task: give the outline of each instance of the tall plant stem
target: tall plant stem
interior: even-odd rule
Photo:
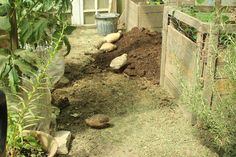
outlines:
[[[17,49],[19,45],[18,44],[18,35],[17,22],[16,13],[15,0],[10,0],[9,3],[10,1],[11,8],[10,15],[11,31],[10,35],[11,41],[11,49],[13,50]]]

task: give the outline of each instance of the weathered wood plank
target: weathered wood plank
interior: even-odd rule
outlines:
[[[167,54],[166,64],[167,64],[166,68],[168,69],[169,64],[174,66],[169,69],[171,73],[175,73],[180,70],[177,67],[178,65],[180,69],[181,68],[182,71],[186,79],[191,80],[194,78],[194,73],[193,73],[196,67],[196,55],[198,52],[198,48],[197,44],[193,42],[182,34],[183,33],[178,32],[176,29],[171,26],[168,26],[167,45]],[[173,37],[174,35],[174,39]]]
[[[169,7],[168,10],[169,15],[170,15],[176,18],[182,22],[183,22],[194,28],[200,32],[209,33],[211,33],[210,24],[202,21],[181,11],[174,7]],[[231,33],[236,32],[236,24],[228,24],[224,26],[228,33]],[[215,27],[219,27],[219,29],[222,29],[222,26],[220,25],[215,25]]]
[[[164,82],[163,79],[164,85],[170,86],[168,83],[165,82],[167,78],[171,83],[171,88],[169,87],[168,91],[169,90],[174,90],[169,92],[176,96],[176,94],[179,94],[181,90],[181,84],[183,84],[187,86],[191,85],[195,82],[196,78],[196,76],[195,72],[197,68],[197,58],[196,54],[199,53],[197,44],[193,42],[175,29],[175,28],[169,25],[167,28],[168,28],[167,33],[167,38],[165,55],[166,59],[165,58]]]
[[[139,6],[139,15],[138,13],[139,18],[139,22],[138,26],[141,27],[147,28],[153,31],[160,31],[160,28],[162,28],[163,14],[163,10],[164,6],[163,5],[159,6],[140,5]]]
[[[200,32],[204,32],[208,33],[210,29],[209,28],[209,24],[207,23],[205,23],[196,18],[191,16],[187,14],[182,12],[179,10],[173,9],[175,10],[171,10],[169,14],[176,18],[182,22],[183,22],[199,31]]]
[[[143,5],[139,5],[140,9],[140,13],[148,14],[157,13],[163,13],[164,9],[164,5],[159,5],[161,6],[156,5],[158,6],[153,5],[141,4]]]
[[[217,49],[218,45],[218,38],[219,38],[218,34],[219,30],[215,27],[213,25],[211,29],[211,33],[209,36],[207,58],[207,64],[206,69],[204,75],[204,85],[203,94],[205,103],[208,104],[212,105],[213,92],[214,82],[216,67],[217,53],[215,50]]]
[[[159,31],[160,33],[160,28],[162,27],[163,11],[163,5],[159,6],[157,6],[147,5],[145,0],[129,0],[128,4],[127,17],[126,24],[127,22],[127,29],[128,31],[132,29],[134,27],[144,27],[149,29],[153,31]]]
[[[168,25],[169,18],[168,15],[168,6],[165,6],[163,14],[163,22],[162,37],[162,46],[161,61],[160,79],[160,85],[163,86],[164,86],[165,76],[165,71],[166,61],[166,57],[167,41]]]
[[[138,14],[139,10],[136,3],[131,0],[128,0],[128,4],[127,8],[128,8],[126,11],[126,15],[127,21],[126,19],[127,29],[128,31],[132,29],[133,27],[138,26],[138,22],[139,24],[138,19],[139,21],[138,16]]]
[[[204,56],[203,58],[204,54],[204,50],[203,52],[204,44],[204,35],[200,32],[198,32],[197,35],[197,43],[196,43],[198,48],[197,49],[199,50],[196,50],[200,53],[197,54],[197,59],[196,57],[197,61],[197,64],[199,64],[199,70],[198,68],[199,72],[199,77],[203,77],[204,67]]]
[[[172,96],[176,98],[179,98],[181,94],[179,90],[175,87],[175,84],[171,82],[171,81],[168,77],[167,75],[165,78],[164,86],[165,90],[166,88],[167,90],[171,95]]]
[[[224,65],[225,65],[223,56],[221,55],[228,53],[223,50],[218,50],[219,35],[222,30],[220,25],[212,25],[208,23],[205,23],[180,11],[175,7],[167,6],[164,11],[163,28],[162,34],[163,34],[162,60],[161,71],[161,84],[171,93],[175,95],[180,93],[181,89],[180,84],[184,81],[186,85],[194,86],[195,80],[199,79],[203,80],[203,94],[204,100],[206,104],[212,105],[213,99],[217,97],[217,95],[229,95],[235,88],[230,85],[226,75],[224,73],[225,69]],[[178,20],[198,30],[196,43],[193,42],[180,32],[174,28],[170,21],[168,24],[168,17],[174,17]],[[226,26],[227,32],[236,32],[236,24],[228,24]],[[181,75],[181,82],[179,76]]]
[[[139,14],[139,27],[150,28],[154,27],[153,28],[159,27],[157,28],[162,28],[162,22],[163,14],[161,13],[157,14]]]
[[[221,0],[221,5],[224,6],[236,6],[236,1],[234,0]]]

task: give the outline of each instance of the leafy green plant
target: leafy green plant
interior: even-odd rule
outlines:
[[[220,8],[221,9],[214,12],[214,18],[212,22],[212,26],[218,24],[222,27],[220,36],[219,41],[219,45],[215,46],[212,42],[213,39],[209,38],[208,47],[213,47],[214,52],[210,52],[213,56],[221,57],[225,56],[224,63],[225,63],[224,76],[230,79],[229,87],[225,87],[232,91],[230,94],[222,96],[216,89],[215,82],[207,85],[209,89],[213,90],[214,96],[213,106],[211,106],[205,101],[206,99],[203,94],[203,91],[199,73],[200,69],[194,69],[197,71],[195,78],[197,77],[196,84],[187,85],[181,78],[181,67],[179,68],[181,84],[182,88],[182,103],[191,108],[192,111],[196,116],[198,120],[198,126],[201,132],[201,137],[204,137],[207,145],[214,148],[222,157],[227,157],[236,156],[236,129],[235,125],[236,121],[236,108],[235,104],[236,100],[236,76],[236,46],[235,37],[234,33],[227,33],[227,30],[224,28],[227,21],[226,18],[222,18],[221,13],[224,10]],[[214,76],[214,73],[210,74]]]
[[[23,131],[37,125],[37,123],[40,119],[42,117],[37,116],[37,107],[34,103],[41,95],[36,92],[36,88],[31,91],[30,91],[23,87],[21,87],[22,91],[25,91],[21,93],[23,94],[12,95],[8,96],[11,97],[11,101],[9,104],[9,117],[8,115],[9,123],[8,132],[7,151],[9,156],[16,156],[20,154],[18,154],[23,148],[24,144],[24,140]]]
[[[199,4],[202,4],[206,1],[204,0],[197,0],[195,1]]]
[[[60,31],[62,23],[61,24],[62,20],[63,22],[67,21],[67,17],[65,13],[70,9],[71,4],[70,0],[49,0],[45,1],[41,0],[27,0],[29,1],[21,0],[16,0],[14,5],[13,5],[17,11],[17,17],[18,21],[17,22],[19,29],[19,37],[22,48],[23,47],[27,44],[33,45],[36,47],[40,45],[51,45],[53,37],[57,34],[58,31]],[[68,52],[70,51],[70,45],[66,36],[64,36],[63,39],[64,44],[67,46]],[[73,27],[68,27],[68,32],[71,28]],[[65,34],[67,31],[66,29]]]
[[[20,44],[23,49],[26,45],[30,45],[36,48],[40,46],[51,49],[55,40],[61,32],[62,29],[64,30],[63,32],[62,41],[58,47],[58,50],[62,48],[63,44],[67,46],[67,51],[66,56],[70,51],[71,47],[68,39],[66,35],[71,33],[75,28],[66,24],[65,23],[67,17],[65,13],[70,7],[70,0],[49,0],[46,2],[41,0],[37,1],[31,0],[27,1],[23,0],[7,1],[9,0],[0,0],[0,30],[7,32],[10,34],[12,34],[11,29],[16,22],[18,27],[19,37]],[[31,72],[37,71],[39,66],[35,61],[37,57],[39,61],[40,59],[35,52],[32,52],[24,50],[17,50],[13,49],[13,43],[11,43],[11,49],[6,49],[0,48],[0,60],[2,61],[0,65],[0,79],[3,79],[9,85],[12,90],[12,92],[16,93],[18,86],[21,82],[20,78],[23,76],[31,77]],[[17,11],[17,21],[13,21],[16,19],[12,19],[13,14],[11,13],[15,10]],[[13,20],[12,25],[10,23],[11,20]],[[62,28],[62,27],[66,26],[66,28]],[[14,40],[17,42],[17,39]]]
[[[23,131],[29,129],[36,129],[40,123],[42,123],[44,118],[48,117],[50,122],[51,110],[50,102],[45,103],[45,90],[49,91],[49,77],[47,71],[50,65],[60,49],[62,48],[63,44],[67,46],[67,55],[69,52],[71,47],[66,34],[72,32],[74,28],[67,25],[67,20],[64,14],[69,7],[70,1],[68,0],[49,0],[45,2],[41,0],[37,1],[33,0],[0,0],[0,31],[5,31],[11,36],[11,48],[0,48],[0,85],[8,90],[7,86],[11,86],[8,96],[9,117],[8,137],[7,146],[8,156],[21,156],[22,151],[26,150],[33,151],[37,151],[41,152],[41,147],[39,147],[37,140],[29,136],[23,136]],[[25,48],[27,44],[36,48],[40,46],[44,47],[45,58],[41,59],[35,51],[16,49],[18,44],[18,33],[21,48]],[[48,115],[42,114],[43,112]]]
[[[20,76],[25,76],[30,77],[34,71],[35,72],[36,72],[38,68],[33,64],[32,64],[30,60],[25,59],[20,56],[21,52],[23,52],[22,50],[13,52],[8,49],[0,49],[0,61],[1,59],[0,68],[0,79],[3,80],[4,80],[10,85],[12,92],[16,93],[18,86],[20,83]]]
[[[8,17],[10,9],[10,6],[7,0],[0,0],[0,29],[6,31],[10,31],[11,27],[9,20],[9,17]]]
[[[23,144],[22,142],[19,146],[20,149],[17,151],[19,151],[21,155],[18,156],[23,157],[27,157],[29,156],[34,157],[38,157],[38,156],[42,157],[46,157],[47,155],[47,153],[45,152],[40,144],[40,142],[36,137],[32,135],[27,135],[29,136],[24,136],[23,139]]]
[[[164,4],[164,1],[162,0],[148,0],[147,3],[148,4],[153,5],[157,5]]]
[[[49,119],[51,114],[49,104],[45,103],[47,101],[37,101],[42,99],[45,93],[40,93],[41,90],[48,87],[48,81],[47,70],[52,61],[57,53],[63,41],[64,31],[67,25],[63,25],[61,32],[57,34],[57,38],[55,38],[51,49],[48,50],[49,57],[47,59],[42,65],[38,67],[38,71],[36,73],[32,73],[30,78],[25,77],[21,79],[23,83],[19,87],[20,91],[15,94],[8,94],[10,102],[9,105],[9,123],[8,136],[7,149],[10,155],[15,156],[21,150],[25,149],[25,136],[23,136],[23,130],[31,129],[38,125],[39,122],[45,120],[41,113],[46,111],[42,111],[42,108],[47,109]]]

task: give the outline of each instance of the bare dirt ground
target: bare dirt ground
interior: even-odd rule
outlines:
[[[68,130],[72,132],[73,138],[69,154],[63,156],[80,157],[217,157],[217,155],[201,143],[195,133],[196,129],[191,124],[191,122],[186,119],[182,110],[168,94],[157,84],[153,85],[153,82],[144,77],[132,77],[122,74],[116,74],[93,65],[94,60],[89,56],[84,55],[85,52],[93,52],[94,48],[92,47],[93,43],[102,38],[96,34],[96,30],[92,29],[85,30],[83,29],[78,29],[71,35],[70,40],[72,44],[72,52],[66,59],[67,64],[65,76],[71,81],[62,87],[56,89],[53,93],[54,100],[63,104],[57,104],[62,108],[60,116],[58,118],[58,130]],[[109,115],[112,124],[109,128],[97,130],[89,128],[84,121],[88,117],[98,113]],[[60,99],[67,100],[68,97],[68,101],[59,101]]]

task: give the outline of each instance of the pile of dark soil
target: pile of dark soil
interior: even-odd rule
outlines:
[[[103,70],[105,69],[109,69],[109,65],[112,60],[117,57],[125,53],[129,54],[128,55],[128,66],[123,69],[126,74],[130,76],[137,77],[145,77],[149,80],[154,81],[154,83],[158,83],[159,82],[160,74],[161,52],[161,43],[162,39],[161,37],[161,33],[154,32],[150,32],[150,31],[143,28],[139,29],[140,28],[133,28],[132,30],[128,32],[123,34],[123,36],[120,40],[115,43],[118,47],[118,49],[114,51],[101,54],[92,55],[95,60],[95,65],[99,67],[99,68]]]

